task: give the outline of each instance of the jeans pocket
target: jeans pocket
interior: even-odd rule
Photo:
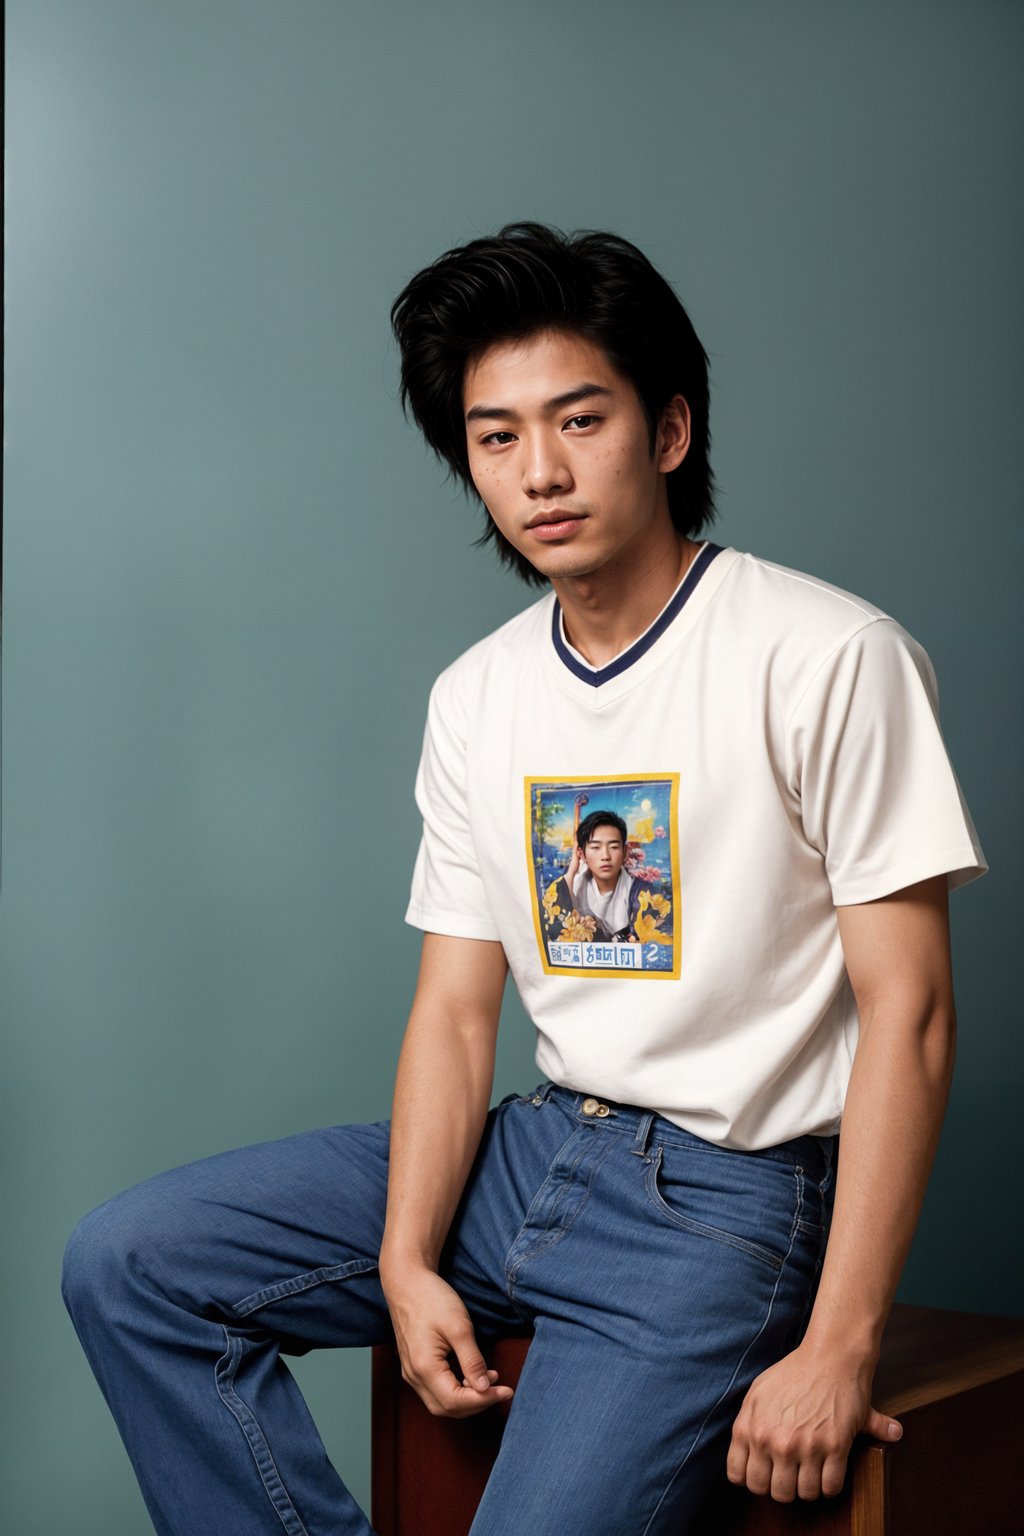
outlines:
[[[652,1206],[666,1220],[694,1236],[725,1244],[750,1254],[778,1272],[784,1264],[800,1214],[802,1178],[795,1166],[722,1149],[704,1151],[674,1144],[655,1145],[644,1173],[645,1190]]]

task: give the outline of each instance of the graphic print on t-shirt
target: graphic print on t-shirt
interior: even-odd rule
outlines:
[[[680,940],[677,817],[678,774],[525,779],[526,845],[533,883],[532,907],[544,973],[579,976],[634,975],[678,977]]]

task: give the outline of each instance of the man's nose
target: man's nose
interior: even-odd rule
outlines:
[[[544,433],[528,438],[523,480],[524,489],[533,496],[546,497],[567,491],[572,483],[572,477],[558,438],[553,439]]]

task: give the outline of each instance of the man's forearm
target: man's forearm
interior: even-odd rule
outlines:
[[[414,1006],[400,1053],[392,1109],[388,1206],[380,1260],[382,1279],[390,1267],[412,1262],[436,1270],[442,1247],[475,1156],[486,1120],[493,1080],[495,1045],[494,1031],[485,1021],[467,1017],[452,1019],[439,1016],[435,1004]]]
[[[482,1135],[492,1086],[497,1029],[508,966],[502,947],[497,941],[463,939],[427,933],[424,937],[417,989],[398,1062],[392,1110],[388,1199],[380,1262],[381,1279],[387,1290],[389,1273],[400,1279],[410,1269],[435,1268]]]
[[[844,1108],[834,1214],[820,1286],[804,1342],[809,1349],[819,1349],[874,1363],[895,1291],[912,1240],[939,1137],[953,1069],[955,1028],[952,1012],[940,1006],[921,1018],[908,1020],[897,1004],[886,1002],[864,1018]]]

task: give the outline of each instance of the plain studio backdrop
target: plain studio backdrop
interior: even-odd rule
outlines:
[[[8,0],[6,563],[3,676],[4,1374],[5,1527],[24,1536],[141,1536],[150,1528],[128,1464],[58,1296],[62,1247],[77,1217],[120,1189],[175,1163],[321,1124],[386,1117],[420,940],[402,921],[419,829],[412,791],[429,685],[443,665],[534,597],[473,543],[483,515],[452,488],[401,413],[387,308],[408,277],[446,248],[518,218],[615,230],[638,243],[679,290],[711,358],[713,459],[721,490],[716,540],[819,575],[879,603],[926,646],[939,674],[946,739],[993,872],[951,900],[961,1037],[957,1081],[902,1299],[993,1312],[1024,1311],[1015,1243],[1020,1075],[1018,907],[1009,899],[1021,867],[1021,74],[1024,9],[1011,3],[532,0]],[[368,1503],[368,1355],[307,1357],[294,1365],[342,1474]],[[533,1037],[510,987],[494,1096],[534,1085]]]

